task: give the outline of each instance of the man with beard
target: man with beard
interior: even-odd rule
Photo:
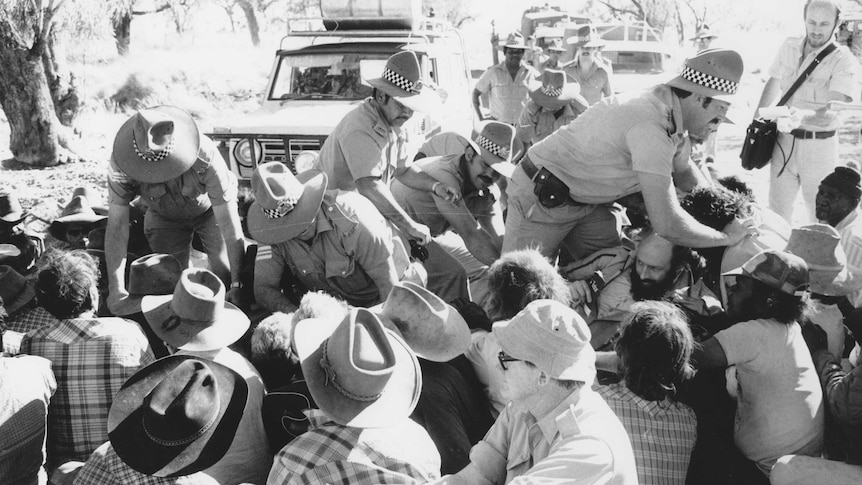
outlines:
[[[786,106],[815,112],[802,118],[800,125],[788,133],[779,132],[771,161],[769,207],[791,222],[796,193],[801,189],[807,212],[802,217],[801,223],[813,222],[815,199],[819,182],[837,165],[839,140],[836,133],[840,123],[833,111],[827,110],[831,101],[851,101],[859,98],[858,75],[858,63],[846,46],[837,46],[834,52],[828,53],[788,100]],[[836,0],[807,0],[804,9],[806,32],[805,38],[793,37],[784,40],[769,71],[770,78],[764,87],[758,107],[768,107],[783,95],[822,51],[830,46],[838,23],[840,9]]]

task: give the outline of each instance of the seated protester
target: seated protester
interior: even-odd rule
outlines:
[[[208,485],[221,483],[206,472],[225,458],[234,435],[238,434],[249,389],[243,377],[228,367],[207,359],[184,355],[164,357],[142,369],[126,382],[120,390],[108,416],[110,440],[98,448],[78,471],[74,481],[74,485],[116,485],[135,484],[158,485]]]
[[[535,300],[510,320],[495,324],[493,331],[502,350],[498,355],[499,365],[504,371],[504,396],[510,402],[483,439],[471,451],[469,465],[455,475],[444,477],[441,483],[505,483],[512,484],[553,482],[637,484],[638,478],[631,443],[623,426],[602,398],[591,389],[595,373],[595,354],[589,344],[590,334],[587,325],[575,311],[561,303],[549,300]]]
[[[184,355],[211,360],[236,372],[246,381],[248,391],[246,399],[239,402],[246,407],[242,412],[242,417],[228,449],[218,462],[202,471],[223,485],[232,485],[244,483],[263,483],[271,462],[271,456],[268,452],[261,414],[262,402],[265,390],[260,375],[250,362],[237,352],[228,348],[245,334],[250,324],[248,317],[234,305],[225,301],[225,286],[217,275],[207,269],[187,268],[182,274],[172,295],[153,295],[142,297],[141,309],[154,332],[177,355]]]
[[[836,167],[834,171],[823,179],[816,195],[816,203],[815,214],[818,222],[828,224],[833,227],[839,232],[841,239],[841,245],[847,258],[847,268],[857,281],[862,279],[862,219],[859,206],[862,195],[862,175],[859,171],[858,163],[852,162],[846,166]],[[862,306],[862,290],[857,289],[849,297],[854,307]]]
[[[570,294],[565,282],[551,263],[536,250],[519,250],[505,254],[489,268],[488,279],[488,297],[485,302],[485,309],[491,322],[511,319],[532,301],[540,299],[554,300],[566,305],[570,305]],[[496,417],[504,408],[507,402],[503,395],[504,373],[498,364],[499,346],[493,333],[488,328],[484,330],[474,330],[471,344],[465,354],[470,361],[479,380],[484,387],[491,406],[492,415]]]
[[[0,244],[8,244],[14,246],[18,249],[18,253],[7,253],[0,257],[0,264],[12,266],[17,271],[22,274],[28,274],[36,269],[36,261],[41,257],[45,250],[44,241],[40,236],[30,233],[20,225],[27,217],[29,213],[23,210],[15,194],[0,192]]]
[[[45,463],[46,423],[49,402],[58,387],[51,369],[51,362],[41,357],[26,355],[15,356],[0,351],[0,416],[0,479],[0,483],[9,484],[47,484],[47,475],[43,467]],[[0,303],[0,348],[5,348],[4,321],[6,315],[2,300]]]
[[[87,249],[89,241],[88,237],[91,231],[104,228],[107,223],[107,216],[103,214],[98,214],[90,204],[89,200],[83,195],[78,195],[73,197],[63,209],[60,216],[53,221],[49,227],[49,232],[55,239],[65,242],[72,249]]]
[[[787,454],[819,456],[823,448],[824,418],[821,389],[811,357],[806,347],[798,322],[803,318],[807,300],[805,293],[809,283],[808,268],[801,258],[782,251],[768,250],[754,256],[741,267],[725,274],[727,291],[727,315],[738,323],[708,339],[694,353],[693,359],[698,369],[723,368],[735,364],[739,389],[733,442],[746,459],[724,465],[734,468],[737,483],[766,483],[771,468],[778,458]]]
[[[580,95],[580,85],[576,82],[569,82],[565,72],[555,69],[545,69],[539,78],[531,82],[529,96],[524,105],[517,124],[518,136],[527,148],[539,142],[558,129],[567,125],[588,108],[589,104],[585,98]]]
[[[663,302],[647,301],[635,304],[623,324],[620,336],[616,343],[612,357],[617,360],[622,382],[594,388],[620,419],[632,442],[639,482],[645,484],[684,484],[697,436],[697,419],[691,407],[677,401],[677,394],[684,382],[695,374],[689,361],[695,344],[684,315],[676,306]],[[599,354],[596,362],[605,356]]]
[[[31,309],[35,307],[35,290],[34,281],[27,279],[10,266],[0,265],[0,296],[4,309],[4,317],[0,330],[5,331],[4,344],[0,351],[14,355],[19,353],[21,340],[26,333],[35,328],[21,322],[21,315],[26,314]]]
[[[55,322],[31,331],[23,337],[20,352],[49,359],[57,382],[57,390],[49,406],[48,419],[47,469],[50,473],[56,466],[71,461],[84,461],[99,446],[107,440],[107,415],[116,393],[125,381],[142,367],[155,360],[144,333],[134,322],[119,318],[95,318],[94,313],[99,303],[97,283],[99,275],[95,260],[83,250],[63,251],[56,250],[47,254],[35,286],[37,303],[55,318]]]
[[[440,251],[445,251],[463,266],[471,283],[471,296],[474,301],[481,302],[486,292],[484,277],[488,266],[499,258],[504,229],[501,211],[497,200],[500,195],[491,190],[497,180],[512,174],[514,164],[524,152],[521,142],[515,138],[515,131],[509,124],[492,121],[484,124],[482,129],[461,153],[415,161],[414,165],[443,185],[455,187],[462,193],[462,199],[453,202],[430,192],[411,187],[395,179],[390,186],[395,199],[411,218],[429,228],[432,240],[427,246],[430,254],[425,266],[447,264],[452,258],[434,257]]]
[[[254,292],[258,304],[271,311],[293,312],[295,305],[283,292],[283,279],[287,271],[310,291],[323,290],[356,306],[371,306],[383,300],[395,282],[403,278],[421,280],[416,268],[410,261],[401,240],[391,226],[367,199],[355,192],[327,191],[327,176],[322,172],[310,170],[295,176],[280,162],[258,165],[251,180],[255,201],[249,210],[248,225],[252,237],[263,245],[258,248],[255,265]]]
[[[420,147],[413,161],[426,158],[462,154],[470,144],[468,139],[454,132],[443,132],[432,136]]]
[[[294,333],[294,342],[309,389],[320,409],[308,411],[311,429],[288,444],[276,456],[266,483],[272,485],[308,483],[394,484],[427,482],[439,478],[440,458],[432,440],[424,429],[409,418],[419,398],[422,376],[416,356],[396,331],[386,328],[375,314],[365,309],[354,309],[340,322],[327,319],[307,319],[297,323]]]

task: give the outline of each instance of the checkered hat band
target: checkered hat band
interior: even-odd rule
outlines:
[[[169,156],[174,146],[174,138],[172,137],[165,148],[161,150],[155,151],[148,149],[141,151],[139,148],[133,135],[132,139],[134,150],[138,157],[149,162],[158,162]]]
[[[681,73],[682,78],[699,85],[720,91],[730,94],[735,94],[738,87],[738,83],[733,81],[713,76],[694,69],[690,67],[686,66]]]
[[[503,159],[507,159],[509,155],[509,149],[501,146],[495,143],[480,135],[475,142],[481,147],[487,150],[491,153]]]
[[[279,201],[277,207],[274,209],[267,209],[260,207],[265,216],[271,219],[281,218],[286,215],[293,210],[296,204],[297,200],[289,199],[284,199]]]
[[[421,92],[416,88],[422,85],[411,81],[400,74],[385,67],[382,77],[387,81],[393,84],[403,90],[410,93],[418,94]]]
[[[553,88],[545,86],[541,86],[541,92],[546,95],[552,97],[557,97],[561,95],[563,90],[562,88]]]

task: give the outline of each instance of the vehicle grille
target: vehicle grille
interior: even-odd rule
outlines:
[[[301,137],[293,138],[289,136],[283,137],[258,137],[257,140],[263,148],[263,156],[260,163],[275,162],[285,163],[295,174],[296,171],[294,163],[297,155],[301,152],[306,150],[319,151],[326,137]],[[256,167],[256,166],[241,163],[234,158],[233,161],[236,165],[235,171],[240,178],[246,179],[250,179]],[[231,144],[232,148],[239,142],[239,139],[233,139]]]

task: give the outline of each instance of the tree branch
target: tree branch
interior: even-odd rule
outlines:
[[[611,11],[614,15],[623,14],[629,14],[637,16],[637,12],[630,9],[623,8],[615,6],[604,0],[598,0],[599,2]]]
[[[170,5],[166,3],[154,9],[148,10],[132,10],[131,13],[133,15],[145,15],[159,13],[164,11],[170,9]]]

